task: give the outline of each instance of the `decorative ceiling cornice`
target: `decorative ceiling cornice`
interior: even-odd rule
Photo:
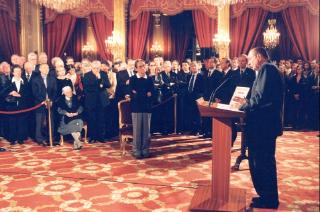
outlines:
[[[101,13],[105,15],[107,19],[112,20],[113,20],[113,0],[90,0],[89,4],[85,7],[83,7],[71,10],[65,11],[61,14],[69,14],[73,16],[82,18],[88,16],[92,13]],[[59,13],[55,11],[48,9],[46,9],[46,18],[45,23],[48,23],[54,20],[55,18]]]
[[[203,4],[199,4],[199,0],[156,0],[158,1],[152,0],[132,0],[130,13],[131,15],[130,20],[132,20],[136,19],[141,12],[146,11],[155,11],[163,13],[169,15],[175,15],[182,12],[186,10],[201,10],[210,17],[213,18],[217,18],[217,9],[215,6]]]
[[[231,6],[231,10],[230,12],[231,18],[234,18],[240,16],[246,9],[251,8],[262,8],[267,11],[274,12],[278,12],[285,9],[289,7],[294,7],[301,6],[305,7],[309,10],[311,14],[320,16],[319,15],[319,5],[318,0],[248,0],[243,3],[237,4]]]

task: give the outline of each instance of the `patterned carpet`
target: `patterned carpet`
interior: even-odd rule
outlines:
[[[196,187],[201,186],[208,186],[211,175],[211,141],[191,136],[177,136],[173,135],[166,137],[155,137],[152,141],[152,151],[153,157],[145,160],[135,160],[128,154],[124,157],[120,156],[119,146],[117,141],[107,143],[87,144],[82,151],[72,151],[72,145],[67,143],[62,147],[44,148],[30,141],[23,145],[10,146],[6,141],[0,141],[0,147],[7,147],[9,151],[0,154],[0,211],[92,211],[125,212],[145,211],[160,212],[170,212],[187,211]],[[280,201],[279,211],[319,211],[319,139],[316,132],[292,132],[288,131],[278,139],[277,154]],[[240,171],[231,174],[231,186],[247,189],[247,205],[255,194],[248,169],[248,164],[245,160],[240,167]],[[232,165],[239,153],[239,142],[236,142],[232,155]]]

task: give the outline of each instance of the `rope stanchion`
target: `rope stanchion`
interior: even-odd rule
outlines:
[[[25,109],[16,111],[0,111],[0,115],[1,114],[9,115],[22,113],[29,112],[35,110],[39,108],[46,103],[45,102],[45,101],[42,102],[30,108]]]
[[[152,106],[152,110],[153,109],[166,103],[175,98],[176,98],[177,94],[173,94],[171,97],[156,105]]]
[[[47,102],[48,114],[48,125],[49,135],[49,139],[50,147],[53,147],[53,143],[52,130],[52,125],[51,118],[52,120],[51,113],[51,103],[50,99],[47,99],[46,102]]]

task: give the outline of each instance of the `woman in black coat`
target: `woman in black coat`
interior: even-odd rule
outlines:
[[[13,66],[13,76],[11,80],[10,84],[7,89],[7,94],[5,98],[5,107],[7,111],[16,111],[24,109],[27,107],[27,99],[30,94],[28,91],[27,85],[24,81],[21,76],[22,71],[19,66]],[[8,115],[8,120],[9,130],[7,138],[11,145],[15,145],[16,143],[23,144],[27,136],[27,129],[25,125],[26,123],[27,113],[20,113]]]

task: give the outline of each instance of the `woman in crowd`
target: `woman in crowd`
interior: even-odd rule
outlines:
[[[71,86],[67,86],[62,89],[63,96],[60,97],[57,103],[57,109],[58,113],[62,116],[58,130],[58,132],[62,135],[64,135],[71,134],[74,139],[74,145],[73,145],[75,150],[79,150],[82,148],[82,144],[80,140],[82,128],[83,128],[83,122],[81,119],[80,115],[83,111],[83,108],[78,101],[76,97],[73,93]]]
[[[307,107],[306,101],[308,81],[306,77],[303,74],[304,69],[302,65],[298,65],[296,72],[296,74],[290,79],[289,84],[290,90],[293,96],[293,102],[292,106],[293,112],[293,128],[296,129],[301,129],[306,123],[305,124],[305,119]]]
[[[5,105],[7,111],[16,111],[21,110],[26,108],[27,104],[26,100],[30,94],[28,91],[27,84],[23,80],[21,76],[22,72],[21,68],[18,66],[13,66],[13,76],[10,82],[10,84],[7,88],[7,95],[5,98]],[[17,114],[7,115],[9,127],[8,130],[8,140],[12,146],[16,144],[16,143],[23,144],[27,136],[27,134],[25,125],[27,117],[25,113],[21,113]]]

